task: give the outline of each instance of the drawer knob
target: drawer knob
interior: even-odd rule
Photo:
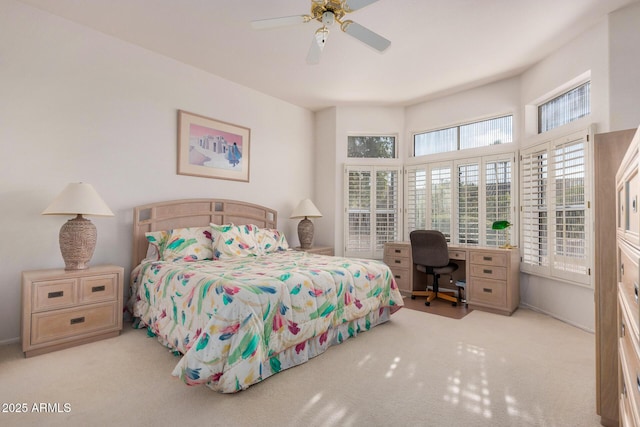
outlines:
[[[492,261],[492,257],[490,256],[484,256],[483,259],[485,261]]]
[[[397,264],[400,264],[401,262],[401,260],[395,260],[393,261]]]
[[[634,294],[636,305],[638,302],[639,292],[638,283],[636,282],[634,282]]]
[[[394,252],[397,253],[401,253],[401,250],[399,249],[395,249]]]
[[[483,272],[485,274],[492,274],[492,270],[490,269],[484,269]]]
[[[636,377],[636,381],[638,390],[640,393],[640,374],[637,374]]]
[[[490,288],[483,288],[483,292],[488,293],[492,293],[492,289]]]
[[[399,275],[394,275],[394,278],[399,279],[401,279],[401,276]]]
[[[620,267],[621,275],[624,276],[624,263],[621,263]]]
[[[70,322],[71,325],[75,324],[84,323],[85,321],[85,317],[83,316],[84,317],[75,318],[71,319]]]
[[[63,297],[64,293],[64,291],[58,291],[54,292],[49,292],[48,294],[48,298],[54,298]]]
[[[625,336],[626,330],[625,325],[626,324],[622,323],[621,324],[620,336],[621,338]]]
[[[98,292],[105,291],[105,286],[103,285],[99,286],[96,286],[92,287],[91,291],[94,292]]]

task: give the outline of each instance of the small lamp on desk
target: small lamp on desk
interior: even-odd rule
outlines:
[[[83,215],[110,216],[114,215],[90,183],[69,183],[65,188],[41,214],[46,215],[76,215],[76,217],[67,221],[60,230],[59,237],[59,243],[66,270],[79,270],[86,269],[95,249],[97,238],[97,231],[95,226],[90,220],[83,217]]]
[[[501,221],[495,221],[492,225],[492,229],[495,230],[505,230],[505,244],[499,247],[502,248],[507,249],[511,249],[514,247],[510,244],[509,229],[512,225],[509,221],[503,220]]]
[[[301,248],[306,249],[310,248],[312,244],[314,231],[314,226],[312,221],[307,218],[313,218],[322,217],[322,215],[310,199],[307,198],[301,201],[291,214],[290,218],[303,218],[298,225],[298,235],[301,247]]]

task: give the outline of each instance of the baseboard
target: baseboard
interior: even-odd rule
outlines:
[[[595,333],[595,331],[582,325],[577,324],[569,320],[558,316],[554,314],[541,309],[521,302],[519,306],[520,307],[544,314],[568,324],[575,327],[590,333]]]
[[[20,338],[19,337],[15,337],[7,340],[4,340],[0,341],[0,346],[15,344],[20,342]]]

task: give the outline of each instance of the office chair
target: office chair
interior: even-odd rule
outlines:
[[[435,230],[415,230],[410,233],[410,237],[412,253],[412,260],[417,270],[433,276],[432,292],[428,290],[428,283],[425,284],[425,291],[413,291],[411,297],[414,300],[416,295],[421,296],[428,296],[425,305],[428,307],[433,299],[438,298],[451,301],[453,306],[465,301],[463,297],[463,286],[457,286],[457,296],[453,296],[456,292],[452,289],[445,289],[444,292],[440,292],[439,285],[439,279],[441,274],[448,274],[450,278],[450,285],[454,287],[452,273],[458,269],[458,264],[449,261],[449,256],[448,247],[445,236],[439,231]]]

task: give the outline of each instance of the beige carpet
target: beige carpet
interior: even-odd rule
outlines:
[[[285,371],[236,395],[222,395],[203,387],[189,387],[169,375],[177,359],[144,332],[127,328],[119,337],[24,360],[17,344],[0,348],[0,403],[26,403],[29,412],[36,403],[58,404],[62,411],[68,403],[69,413],[0,413],[0,426],[166,426],[171,425],[210,426],[598,426],[600,421],[595,412],[594,336],[544,315],[522,309],[507,317],[475,310],[460,321],[404,308],[393,316],[392,321],[356,337],[301,366]]]

